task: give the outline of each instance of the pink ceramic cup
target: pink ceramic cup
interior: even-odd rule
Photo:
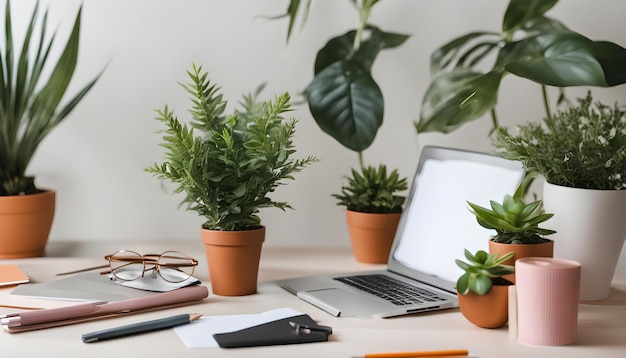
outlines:
[[[519,342],[538,345],[564,345],[574,343],[577,338],[579,293],[580,284],[581,264],[575,261],[549,258],[532,257],[517,260],[515,264],[516,272],[517,300],[517,338]]]

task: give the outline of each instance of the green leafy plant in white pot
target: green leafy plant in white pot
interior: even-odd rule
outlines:
[[[66,118],[94,85],[98,77],[89,82],[73,96],[65,98],[66,91],[73,76],[77,61],[81,22],[81,8],[77,13],[72,30],[56,63],[52,62],[51,50],[55,36],[49,37],[47,31],[47,11],[40,18],[38,3],[34,9],[20,48],[14,40],[10,1],[6,1],[4,24],[5,33],[0,53],[0,259],[39,256],[43,254],[54,218],[56,191],[52,189],[38,188],[35,184],[35,178],[27,172],[30,163],[40,144],[54,128]]]
[[[456,263],[464,272],[457,281],[456,286],[460,309],[465,318],[472,323],[483,328],[500,328],[508,322],[508,287],[513,283],[503,278],[515,272],[515,267],[504,263],[513,257],[514,253],[512,252],[499,256],[499,254],[489,254],[481,249],[474,254],[466,249],[464,253],[467,262],[456,259]]]
[[[314,69],[314,78],[305,90],[306,101],[313,117],[320,128],[350,150],[358,152],[359,168],[351,170],[351,176],[347,176],[347,185],[342,186],[341,193],[332,195],[338,199],[338,205],[345,206],[349,229],[354,222],[358,227],[349,230],[357,260],[369,263],[385,263],[406,197],[399,194],[407,189],[406,178],[400,178],[397,170],[387,170],[386,165],[372,166],[364,164],[363,151],[371,146],[383,121],[384,113],[384,101],[382,92],[372,75],[372,67],[381,50],[395,48],[401,45],[408,39],[409,35],[387,32],[368,22],[373,8],[379,0],[350,0],[358,15],[358,27],[331,39],[317,53]],[[303,13],[303,25],[306,21],[312,1],[291,0],[283,17],[290,18],[287,36],[288,41],[299,15]],[[379,240],[366,237],[362,239],[357,232],[365,234],[371,232],[374,237],[383,237]],[[370,200],[369,204],[362,203]]]
[[[185,193],[181,205],[196,212],[205,219],[201,229],[201,237],[205,245],[213,294],[229,296],[255,294],[257,287],[257,276],[262,244],[265,237],[265,229],[258,214],[261,208],[273,207],[284,210],[291,207],[288,203],[275,201],[268,196],[280,185],[294,179],[293,175],[318,159],[312,156],[302,159],[292,159],[296,151],[292,138],[295,133],[296,119],[288,119],[283,116],[290,111],[290,97],[288,92],[278,96],[272,101],[258,101],[255,95],[245,95],[240,107],[231,114],[225,114],[227,104],[216,86],[210,83],[207,72],[194,65],[188,73],[191,82],[183,86],[190,93],[193,106],[191,110],[191,128],[186,124],[182,124],[167,106],[158,111],[157,119],[165,125],[162,146],[167,149],[165,161],[145,169],[158,178],[170,180],[178,185],[174,193]]]
[[[498,130],[495,144],[497,148],[496,155],[521,162],[528,172],[545,180],[543,187],[543,200],[545,208],[555,214],[550,225],[558,232],[553,238],[557,242],[554,257],[579,261],[582,266],[580,299],[584,301],[599,300],[608,297],[613,276],[626,235],[626,221],[623,216],[626,211],[626,113],[618,104],[610,106],[594,100],[590,91],[587,96],[578,100],[578,104],[560,111],[544,119],[543,123],[530,122],[519,126],[514,134],[503,128]]]

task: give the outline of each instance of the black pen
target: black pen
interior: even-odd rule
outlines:
[[[83,334],[82,337],[83,342],[88,343],[125,336],[168,328],[189,323],[201,317],[201,314],[183,314],[175,316],[137,323],[119,327]]]

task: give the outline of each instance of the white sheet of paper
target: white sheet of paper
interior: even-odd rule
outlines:
[[[183,281],[175,283],[169,282],[158,276],[156,278],[149,275],[147,275],[131,281],[122,281],[116,280],[112,278],[113,281],[123,286],[133,288],[149,291],[160,292],[166,292],[170,291],[191,285],[200,283],[200,280],[192,276],[191,276]]]
[[[220,347],[213,337],[213,334],[231,332],[282,319],[297,316],[303,314],[290,308],[280,308],[257,314],[228,315],[218,316],[204,316],[197,320],[189,324],[175,327],[174,329],[179,338],[183,341],[188,348],[209,348]]]

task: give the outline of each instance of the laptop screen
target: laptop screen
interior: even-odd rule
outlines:
[[[425,147],[423,151],[402,218],[398,228],[390,262],[390,269],[415,271],[454,283],[463,272],[455,263],[455,259],[464,259],[464,248],[474,252],[480,249],[487,251],[489,238],[494,234],[493,230],[482,228],[468,209],[467,201],[489,208],[489,200],[501,201],[505,195],[514,193],[523,176],[523,169],[519,163],[492,156],[487,154],[435,147]]]

